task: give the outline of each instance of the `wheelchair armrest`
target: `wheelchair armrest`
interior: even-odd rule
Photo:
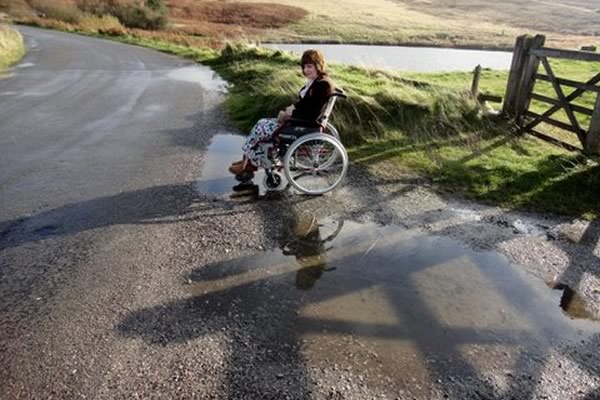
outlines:
[[[289,126],[293,126],[312,127],[320,127],[321,125],[316,121],[307,120],[303,119],[295,118],[290,118],[288,119],[287,119],[284,125],[285,127]]]

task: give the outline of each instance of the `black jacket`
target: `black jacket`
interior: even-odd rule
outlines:
[[[315,80],[310,87],[304,97],[294,104],[295,108],[292,114],[292,117],[311,121],[315,121],[320,114],[324,105],[326,104],[334,89],[333,84],[326,76],[324,76]]]

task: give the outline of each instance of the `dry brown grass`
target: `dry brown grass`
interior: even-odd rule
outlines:
[[[306,10],[294,6],[271,3],[251,3],[229,2],[182,0],[172,0],[168,2],[171,17],[178,20],[186,20],[196,24],[207,22],[215,24],[228,25],[232,25],[262,29],[276,29],[298,21],[309,14]]]
[[[551,32],[570,34],[596,36],[600,35],[600,0],[506,0],[499,2],[484,0],[395,0],[396,2],[416,11],[425,13],[429,15],[454,20],[464,19],[467,14],[471,20],[489,21],[509,26]]]
[[[139,5],[141,0],[0,0],[0,11],[7,11],[19,21],[28,22],[49,28],[115,34],[131,33],[141,37],[168,40],[181,44],[207,45],[211,47],[219,47],[224,41],[243,39],[254,40],[264,36],[265,31],[274,30],[299,21],[308,15],[307,11],[296,6],[270,3],[256,3],[189,0],[165,0],[169,13],[169,24],[165,29],[151,32],[123,27],[121,22],[110,16],[101,16],[108,10],[127,5]]]
[[[277,29],[297,22],[309,14],[305,10],[294,6],[269,3],[252,3],[205,1],[183,0],[172,0],[168,3],[172,31],[179,32],[217,42],[244,39],[253,40],[264,36],[264,31]]]
[[[33,11],[29,5],[25,0],[0,0],[0,12],[5,12],[9,14],[14,17],[19,17],[31,16]]]
[[[516,36],[527,33],[542,33],[547,35],[547,44],[557,47],[574,48],[585,44],[598,43],[600,39],[576,33],[565,28],[571,15],[564,7],[539,8],[536,15],[529,15],[529,24],[525,18],[523,25],[514,24],[510,17],[504,18],[501,14],[490,11],[484,16],[477,13],[491,1],[485,0],[394,0],[345,0],[333,2],[318,0],[303,0],[301,5],[309,12],[309,16],[290,29],[286,28],[268,32],[268,39],[274,41],[328,41],[374,43],[394,43],[442,46],[504,48],[513,47]],[[510,7],[510,15],[519,15],[522,3],[530,3],[534,0],[508,0],[508,2],[499,2],[497,8]],[[568,5],[576,2],[595,5],[599,0],[535,0],[543,3]],[[552,20],[545,27],[554,26],[552,30],[539,29],[532,21],[545,19]],[[597,21],[596,28],[600,25],[600,13],[584,12],[591,15],[592,21]],[[274,0],[279,4],[291,5],[297,4],[297,0]],[[457,4],[478,3],[456,11]],[[238,0],[255,3],[263,0]]]
[[[74,0],[63,0],[59,1],[51,0],[28,0],[29,6],[46,18],[53,19],[69,23],[77,23],[83,15],[76,5]]]
[[[169,12],[169,24],[161,31],[152,33],[153,37],[177,37],[177,44],[185,41],[218,43],[239,39],[292,42],[330,42],[404,44],[458,47],[507,49],[513,46],[516,37],[522,34],[542,33],[547,36],[547,46],[576,49],[582,45],[600,44],[599,36],[590,36],[585,33],[600,33],[600,0],[507,0],[500,5],[484,0],[340,0],[335,2],[319,0],[274,0],[270,3],[260,0],[164,0]],[[58,17],[44,19],[41,23],[46,26],[59,26],[67,21],[68,25],[77,28],[78,21],[85,21],[86,29],[96,29],[97,21],[88,21],[85,15],[69,19],[67,10],[72,10],[73,5],[81,2],[103,4],[139,4],[140,0],[0,0],[0,11],[7,10],[12,14],[26,15],[25,19],[31,19],[33,4],[37,9],[56,4]],[[99,32],[110,30],[118,34],[120,28],[97,26]],[[55,19],[63,22],[49,21]]]

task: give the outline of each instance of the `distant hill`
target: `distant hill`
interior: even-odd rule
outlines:
[[[389,44],[403,44],[429,46],[507,49],[513,46],[516,36],[526,33],[541,33],[547,36],[547,44],[555,47],[578,48],[583,45],[600,45],[600,0],[506,0],[499,2],[484,0],[304,0],[300,3],[296,0],[248,0],[230,1],[208,0],[0,0],[0,12],[6,12],[18,20],[58,29],[74,29],[118,35],[126,32],[191,45],[218,47],[226,41],[239,39],[278,42],[311,42]]]

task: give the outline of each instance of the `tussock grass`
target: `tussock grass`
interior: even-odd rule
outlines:
[[[5,24],[0,24],[0,70],[9,66],[21,59],[25,53],[25,49],[23,39],[20,33],[16,30]]]
[[[351,100],[338,102],[333,120],[345,134],[345,142],[357,144],[369,139],[384,137],[388,131],[402,127],[419,141],[429,135],[442,136],[466,129],[479,129],[484,122],[481,117],[480,108],[467,92],[404,79],[393,73],[333,65],[330,69],[335,82],[349,94]],[[227,101],[232,116],[242,129],[249,129],[259,116],[276,115],[277,111],[294,101],[304,80],[299,67],[297,57],[286,53],[245,46],[227,46],[219,57],[207,62],[227,79],[235,83]],[[411,129],[418,126],[423,129]]]
[[[549,62],[556,76],[582,82],[586,82],[597,74],[600,69],[600,63],[564,60],[550,59]],[[429,73],[425,74],[413,73],[405,73],[408,78],[417,80],[421,79],[444,87],[460,89],[470,86],[473,74],[465,72],[453,72],[451,73]],[[481,92],[500,96],[504,96],[508,75],[508,71],[483,70],[480,86]],[[540,130],[564,142],[579,148],[583,148],[575,134],[542,123]],[[550,82],[537,81],[533,91],[551,98],[558,99],[557,93]],[[596,98],[593,92],[586,92],[572,103],[592,110],[594,109]],[[530,109],[539,114],[545,112],[550,106],[545,103],[533,100]],[[588,129],[592,118],[584,113],[575,112],[576,117],[583,128]],[[563,122],[570,123],[565,112],[561,110],[551,117]],[[567,96],[576,89],[563,86],[562,91]],[[494,107],[501,108],[500,104]]]

